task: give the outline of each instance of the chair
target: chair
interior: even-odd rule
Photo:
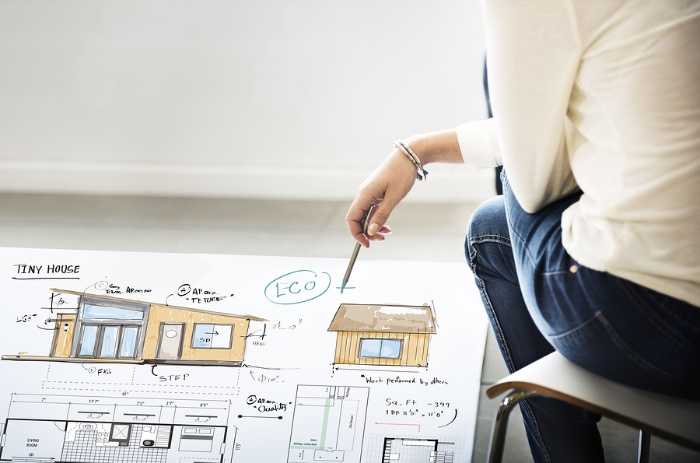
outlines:
[[[700,400],[680,399],[644,391],[617,383],[590,372],[569,361],[557,351],[492,384],[485,392],[490,399],[507,391],[512,391],[503,398],[495,416],[488,453],[488,462],[497,463],[502,459],[509,413],[520,400],[536,395],[549,397],[565,401],[640,430],[638,453],[638,463],[648,463],[651,434],[700,452]]]

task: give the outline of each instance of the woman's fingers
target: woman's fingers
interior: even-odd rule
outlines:
[[[362,184],[346,216],[346,221],[351,234],[354,238],[364,246],[368,248],[370,240],[378,241],[384,239],[384,235],[391,231],[386,224],[393,210],[411,189],[416,179],[415,168],[404,156],[400,151],[394,150],[385,160]],[[376,206],[370,218],[366,233],[363,233],[362,222],[371,206]]]

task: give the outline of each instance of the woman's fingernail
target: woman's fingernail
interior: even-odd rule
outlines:
[[[370,236],[374,235],[377,231],[379,229],[379,225],[376,223],[371,223],[368,228],[367,230],[367,234]]]

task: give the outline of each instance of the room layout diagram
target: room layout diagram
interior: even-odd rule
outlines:
[[[454,463],[454,456],[453,445],[436,439],[400,438],[390,438],[388,437],[384,439],[384,448],[381,463],[392,463],[396,462],[405,463]]]
[[[236,429],[229,426],[230,405],[228,401],[169,400],[160,398],[80,397],[61,395],[37,395],[13,394],[0,439],[0,461],[90,463],[227,463],[232,461]]]
[[[288,463],[326,462],[360,463],[369,395],[369,388],[315,385],[298,385],[297,390],[288,459]]]

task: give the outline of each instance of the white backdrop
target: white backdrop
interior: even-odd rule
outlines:
[[[152,0],[3,0],[0,4],[0,189],[7,191],[43,191],[121,194],[163,194],[236,197],[351,199],[357,185],[390,150],[394,139],[425,131],[443,129],[486,116],[481,78],[484,43],[479,0],[351,0],[333,1],[309,0]],[[410,198],[444,201],[480,199],[491,193],[492,172],[439,167],[426,185]]]

